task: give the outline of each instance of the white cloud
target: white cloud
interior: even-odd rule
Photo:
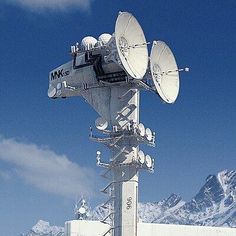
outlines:
[[[88,10],[90,6],[90,4],[92,0],[4,0],[7,2],[13,4],[17,4],[32,10],[38,11],[39,10],[47,9],[54,10],[65,10],[69,8],[79,8],[84,10]]]
[[[81,195],[92,197],[96,188],[96,175],[92,169],[81,167],[77,164],[71,161],[64,155],[59,155],[49,149],[40,147],[34,144],[29,144],[17,141],[14,139],[5,139],[0,137],[0,161],[9,162],[17,175],[27,183],[43,191],[61,195],[75,199],[76,196]],[[5,172],[2,172],[1,176],[6,178]]]

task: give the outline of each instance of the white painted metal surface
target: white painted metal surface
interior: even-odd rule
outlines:
[[[105,163],[101,162],[101,153],[97,151],[97,165],[106,168],[105,175],[110,176],[110,182],[102,192],[110,194],[108,200],[110,212],[102,221],[110,224],[110,229],[109,233],[113,231],[113,236],[137,236],[137,232],[138,176],[139,169],[144,169],[150,171],[154,171],[154,161],[149,155],[138,157],[139,147],[140,142],[151,146],[155,146],[155,134],[149,129],[139,122],[139,98],[141,89],[146,89],[154,91],[154,87],[148,84],[148,80],[151,76],[147,76],[148,58],[147,42],[141,27],[134,16],[127,12],[121,12],[118,16],[115,27],[115,32],[112,36],[107,34],[103,34],[99,37],[99,41],[90,36],[84,38],[81,43],[71,47],[72,60],[57,68],[50,72],[49,77],[49,83],[48,96],[51,98],[65,98],[75,96],[82,96],[95,110],[101,116],[96,123],[96,127],[103,135],[98,136],[94,135],[91,128],[90,138],[95,141],[105,144],[111,151],[111,156]],[[152,49],[151,59],[154,64],[151,69],[154,80],[156,75],[155,66],[155,62],[164,69],[169,71],[177,68],[176,64],[170,51],[164,43],[159,44]],[[168,75],[162,75],[161,81],[158,82],[157,90],[162,98],[169,103],[174,102],[178,94],[176,88],[173,89],[173,81],[176,81],[176,71],[171,75],[174,75],[174,80]],[[70,229],[73,233],[76,226],[72,221]],[[161,54],[155,50],[163,47]],[[94,231],[89,231],[88,235],[93,235]],[[83,222],[78,224],[83,228]],[[90,226],[88,230],[92,230]],[[96,231],[94,235],[98,235]],[[107,235],[105,231],[104,236]]]
[[[95,125],[98,130],[105,130],[107,128],[108,124],[108,123],[104,118],[100,117],[98,117],[95,121]]]
[[[94,37],[90,36],[87,36],[83,38],[81,42],[81,49],[84,50],[88,50],[93,49],[95,45],[97,42],[97,41]]]
[[[158,224],[142,223],[138,223],[138,236],[236,236],[236,228],[209,227],[203,226],[194,226],[176,225]],[[67,221],[65,224],[65,236],[102,236],[109,228],[109,226],[98,221],[83,221],[75,220],[73,221]],[[109,232],[107,235],[110,236]]]
[[[111,35],[107,33],[105,33],[101,34],[98,38],[98,42],[99,41],[103,44],[101,45],[106,45],[108,43],[112,36]]]
[[[127,12],[121,12],[118,17],[116,22],[115,31],[115,37],[117,49],[122,65],[128,74],[132,77],[136,79],[142,79],[146,72],[148,64],[148,53],[146,40],[142,29],[135,17],[131,14]]]
[[[101,236],[109,230],[109,225],[101,223],[100,221],[74,220],[70,221],[65,222],[65,236]],[[107,236],[109,236],[112,234],[108,233]]]
[[[138,236],[236,236],[236,229],[226,228],[215,227],[195,226],[176,225],[158,224],[142,223],[138,223]]]
[[[177,98],[179,91],[179,74],[177,65],[173,54],[169,47],[163,42],[161,41],[154,41],[152,47],[150,59],[150,67],[153,80],[159,95],[165,102],[170,103],[174,103]]]

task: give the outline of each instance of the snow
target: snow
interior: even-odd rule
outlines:
[[[50,226],[49,222],[43,221],[44,220],[39,220],[36,225],[34,225],[30,231],[22,236],[63,236],[64,234],[64,228],[62,227],[54,226]]]
[[[204,185],[194,197],[188,202],[183,201],[180,196],[173,194],[168,198],[158,202],[152,203],[151,202],[145,203],[139,203],[139,207],[138,211],[140,222],[153,223],[175,224],[194,225],[221,226],[236,227],[236,171],[230,171],[224,170],[215,175],[209,175]],[[91,214],[91,219],[96,220],[102,219],[108,213],[98,205]]]
[[[171,224],[192,225],[218,226],[231,227],[236,228],[236,171],[230,171],[224,170],[215,175],[210,175],[206,180],[206,182],[195,196],[188,202],[183,201],[181,197],[175,194],[173,194],[169,197],[161,201],[152,203],[151,202],[145,203],[139,203],[138,208],[139,222]],[[64,236],[64,227],[50,226],[48,222],[40,220],[27,234],[23,234],[23,236]],[[90,212],[89,220],[101,220],[109,212],[100,206],[97,206],[94,210]]]

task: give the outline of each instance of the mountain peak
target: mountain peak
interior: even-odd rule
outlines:
[[[224,198],[224,188],[223,188],[221,183],[218,178],[214,175],[211,175],[207,177],[206,182],[195,197],[193,199],[200,211],[201,209],[212,206],[213,204],[218,203]]]
[[[219,172],[217,176],[217,178],[221,185],[223,190],[226,195],[231,194],[229,193],[236,190],[236,171],[229,171],[225,170],[220,172]]]
[[[49,222],[43,221],[44,220],[39,220],[32,228],[31,230],[35,232],[36,233],[38,233],[42,231],[49,231],[47,230],[51,227],[50,226]]]
[[[39,220],[32,228],[28,233],[22,235],[25,236],[58,236],[63,236],[64,234],[64,228],[62,227],[54,226],[50,226],[49,222],[43,221],[44,220]]]
[[[180,196],[176,194],[172,194],[167,198],[161,201],[157,202],[139,203],[138,208],[138,213],[140,221],[151,223],[173,224],[192,225],[200,225],[232,227],[236,228],[236,171],[230,171],[224,170],[215,175],[210,175],[206,178],[206,182],[192,200],[188,202],[184,202]],[[40,219],[37,224],[26,234],[23,236],[63,236],[63,227],[52,226],[47,222]],[[91,213],[89,219],[92,220],[101,220],[108,213],[106,209],[102,208],[101,205],[95,208]]]

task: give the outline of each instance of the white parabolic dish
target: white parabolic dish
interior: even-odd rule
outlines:
[[[138,133],[142,136],[146,135],[145,134],[145,128],[143,124],[141,123],[139,123],[137,129],[138,127]]]
[[[138,159],[140,164],[144,164],[145,160],[145,156],[143,151],[141,150],[139,150],[138,155]]]
[[[148,128],[146,128],[145,133],[145,135],[148,141],[151,141],[152,139],[152,131]]]
[[[122,65],[127,73],[132,77],[136,79],[142,79],[145,74],[147,70],[148,62],[148,53],[146,40],[142,29],[135,17],[131,14],[127,12],[121,12],[118,17],[116,21],[115,30],[115,38],[118,54],[121,61]]]
[[[51,85],[50,84],[48,91],[48,96],[49,98],[53,98],[56,94],[57,91],[56,88],[55,88]]]
[[[158,93],[163,100],[167,103],[174,103],[177,98],[179,91],[179,74],[178,69],[175,58],[171,50],[170,49],[164,42],[160,41],[154,41],[152,47],[150,59],[150,66],[152,78],[153,80]]]
[[[150,156],[148,155],[146,155],[145,160],[146,166],[149,168],[153,167],[152,166],[152,160]]]
[[[104,130],[108,127],[108,123],[104,118],[100,117],[98,117],[95,122],[95,125],[98,130]]]

